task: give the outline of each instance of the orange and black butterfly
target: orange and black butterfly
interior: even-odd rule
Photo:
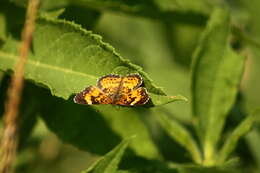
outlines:
[[[147,103],[148,102],[150,98],[145,87],[141,87],[143,81],[140,75],[136,74],[132,74],[124,77],[122,77],[118,75],[109,74],[100,78],[97,83],[97,86],[90,86],[86,88],[75,96],[74,98],[74,102],[80,104],[89,104],[87,105],[96,104],[109,104],[127,106],[143,105]]]

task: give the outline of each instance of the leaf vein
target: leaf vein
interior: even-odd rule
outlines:
[[[56,66],[55,66],[48,64],[40,63],[39,61],[35,61],[28,59],[27,64],[30,64],[34,66],[38,66],[44,68],[51,69],[64,72],[64,73],[73,74],[86,77],[94,79],[98,78],[96,77],[82,72],[71,70],[73,69],[68,69]],[[5,53],[1,51],[0,52],[0,56],[5,59],[10,59],[16,61],[18,57],[14,55]]]

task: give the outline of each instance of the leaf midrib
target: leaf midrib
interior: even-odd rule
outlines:
[[[216,69],[216,73],[214,77],[214,84],[212,86],[211,99],[209,99],[209,107],[207,116],[209,116],[209,117],[206,130],[205,140],[209,140],[206,138],[209,138],[210,134],[213,131],[209,130],[215,122],[213,121],[214,117],[212,112],[214,112],[215,107],[213,106],[215,101],[217,97],[216,95],[217,85],[219,80],[218,79],[220,78],[220,74],[222,67],[222,66],[224,62],[223,63],[223,58],[225,55],[225,51],[223,51],[221,57],[220,55],[221,59],[220,62],[217,68]]]
[[[58,71],[65,72],[63,73],[73,74],[81,76],[90,78],[94,79],[98,79],[96,78],[98,77],[84,73],[77,71],[76,71],[69,69],[63,68],[58,66],[54,66],[49,64],[42,63],[39,61],[35,61],[28,59],[27,62],[27,64],[30,64],[35,66],[39,66],[44,68],[51,69]],[[12,60],[17,61],[18,57],[18,56],[8,53],[6,53],[2,51],[0,51],[0,58],[6,59],[10,59]]]

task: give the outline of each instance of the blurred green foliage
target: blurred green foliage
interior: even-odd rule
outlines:
[[[59,172],[67,173],[71,172],[144,173],[219,173],[240,172],[255,173],[260,171],[260,124],[259,111],[254,111],[260,107],[259,90],[260,86],[259,73],[260,59],[260,24],[258,20],[260,4],[260,0],[195,0],[75,0],[43,0],[41,5],[25,75],[26,82],[19,114],[19,144],[17,161],[15,165],[16,171],[24,173]],[[92,106],[73,104],[72,97],[84,87],[95,84],[96,80],[103,75],[111,73],[128,74],[133,72],[142,75],[146,87],[151,97],[151,101],[148,106],[138,107],[121,107],[110,105]],[[1,0],[0,6],[0,118],[3,114],[6,92],[17,56],[26,8],[27,0]],[[185,99],[181,96],[176,99],[171,96],[184,95],[189,102],[171,102]],[[1,118],[0,127],[3,127]]]

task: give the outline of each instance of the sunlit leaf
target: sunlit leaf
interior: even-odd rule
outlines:
[[[25,75],[26,79],[29,79],[48,87],[51,91],[53,95],[67,99],[72,95],[80,91],[90,85],[96,85],[97,79],[104,75],[114,73],[126,75],[126,74],[137,73],[141,74],[144,80],[145,86],[151,94],[152,101],[157,104],[164,104],[172,101],[181,100],[170,96],[166,99],[162,90],[154,85],[145,72],[138,66],[133,64],[127,60],[122,58],[111,46],[106,43],[102,42],[101,37],[85,30],[76,24],[59,20],[42,18],[37,23],[36,30],[34,34],[33,49],[27,62]],[[19,43],[11,37],[0,52],[0,58],[1,60],[0,69],[5,70],[11,70],[17,59],[17,50]]]
[[[244,65],[245,57],[239,55],[232,50],[231,49],[229,44],[230,24],[230,19],[229,14],[226,10],[220,9],[216,9],[213,13],[209,22],[203,34],[200,42],[195,52],[192,76],[192,102],[193,114],[198,120],[197,128],[201,140],[203,144],[206,163],[204,164],[214,164],[214,152],[225,122],[227,116],[235,100]]]

